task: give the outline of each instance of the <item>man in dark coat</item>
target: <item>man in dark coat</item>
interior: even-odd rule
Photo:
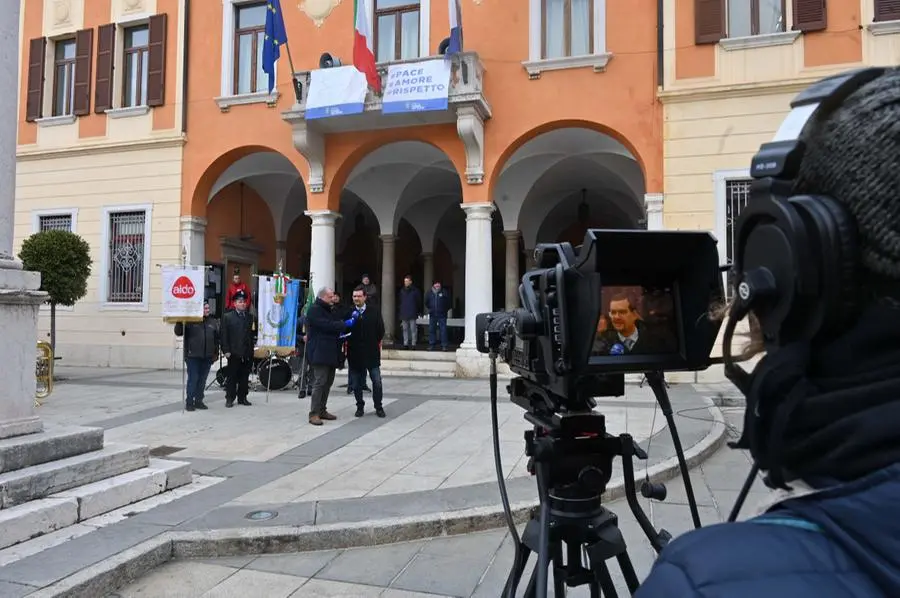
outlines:
[[[404,349],[414,349],[417,343],[417,327],[416,320],[423,312],[423,296],[421,292],[413,283],[411,275],[407,274],[404,278],[404,284],[399,293],[399,318],[401,323],[403,344]]]
[[[310,363],[313,377],[312,399],[309,414],[309,423],[318,426],[323,425],[323,420],[335,420],[337,417],[327,411],[327,400],[334,381],[335,371],[340,361],[340,337],[345,328],[352,328],[356,322],[354,318],[343,320],[334,311],[334,290],[324,286],[317,294],[317,299],[310,307],[307,313],[306,322],[308,338],[307,357]]]
[[[452,305],[450,294],[443,288],[440,281],[435,281],[432,287],[425,296],[425,306],[429,314],[429,350],[434,350],[439,339],[442,348],[444,351],[448,350],[448,343],[447,318]],[[438,339],[438,332],[440,336]]]
[[[233,407],[236,397],[239,405],[250,406],[247,396],[249,389],[249,377],[253,362],[253,351],[255,343],[255,332],[252,318],[247,309],[247,295],[242,291],[238,291],[233,298],[233,310],[224,314],[221,329],[221,339],[222,351],[227,360],[226,397],[226,408]]]
[[[383,387],[380,369],[381,343],[385,334],[385,328],[381,312],[373,306],[368,306],[365,286],[359,285],[353,292],[352,298],[356,310],[354,316],[357,321],[348,339],[348,364],[357,408],[355,414],[357,418],[364,415],[363,386],[367,372],[372,381],[373,393],[373,402],[377,417],[386,417],[382,404]]]
[[[175,323],[174,332],[176,336],[183,337],[183,353],[187,372],[186,393],[186,411],[207,410],[208,408],[203,401],[207,378],[212,364],[218,356],[220,343],[220,328],[218,320],[210,314],[210,305],[204,302],[203,309],[204,316],[202,322],[193,322],[185,324],[181,322]]]
[[[807,243],[804,247],[842,246],[844,253],[830,258],[813,254],[808,259],[842,269],[843,287],[821,289],[841,301],[846,320],[815,339],[803,338],[780,343],[775,335],[762,335],[751,322],[751,350],[766,352],[743,384],[746,397],[743,436],[735,446],[746,450],[765,475],[765,483],[774,490],[760,516],[746,508],[747,521],[708,526],[679,537],[666,546],[636,597],[641,598],[892,598],[900,596],[900,518],[896,517],[900,488],[900,242],[900,68],[890,68],[851,93],[830,113],[820,104],[799,135],[806,147],[788,191],[796,197],[825,196],[846,210],[843,215],[820,199],[810,205],[810,214],[830,213],[841,234]],[[795,290],[778,279],[776,296],[767,297],[759,315],[765,318],[782,295]],[[798,128],[796,108],[781,130]],[[795,314],[815,309],[794,303]],[[749,353],[736,342],[734,352]],[[822,84],[843,89],[837,81]],[[803,111],[817,105],[801,104]]]

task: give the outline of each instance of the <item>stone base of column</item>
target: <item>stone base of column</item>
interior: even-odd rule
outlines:
[[[487,355],[479,352],[474,346],[469,347],[464,344],[456,352],[456,378],[466,379],[479,378],[487,378],[490,374],[490,361]],[[497,369],[499,379],[509,379],[514,375],[506,364],[498,361]]]
[[[47,294],[38,290],[40,286],[40,273],[8,268],[0,270],[0,325],[3,331],[3,341],[0,345],[0,390],[5,396],[0,397],[0,439],[31,434],[42,430],[41,420],[34,412],[37,324],[39,306],[46,300]]]

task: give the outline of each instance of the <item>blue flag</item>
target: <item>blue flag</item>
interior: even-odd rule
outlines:
[[[280,57],[280,45],[287,43],[287,35],[281,8],[280,0],[268,0],[267,5],[267,12],[264,33],[265,39],[262,52],[262,60],[263,70],[268,76],[268,90],[271,95],[275,85],[275,65]]]

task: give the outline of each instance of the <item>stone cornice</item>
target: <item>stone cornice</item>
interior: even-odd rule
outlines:
[[[60,157],[71,157],[98,154],[180,147],[186,142],[185,136],[180,134],[134,141],[88,143],[62,148],[33,148],[26,146],[17,148],[16,161],[29,161]]]
[[[663,104],[670,104],[709,100],[747,97],[785,93],[797,93],[827,75],[825,73],[812,76],[806,76],[796,79],[744,84],[730,85],[713,84],[686,88],[662,90],[657,93],[658,97]]]

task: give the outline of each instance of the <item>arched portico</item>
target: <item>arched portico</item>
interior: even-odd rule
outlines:
[[[524,270],[533,267],[533,249],[537,244],[567,241],[577,245],[588,228],[643,228],[648,222],[645,207],[645,180],[639,160],[624,143],[593,128],[567,126],[538,134],[510,154],[494,184],[494,199],[504,223],[506,275],[505,303],[508,310],[518,305],[518,286]],[[520,259],[524,251],[525,263]]]
[[[217,174],[205,174],[195,191],[193,200],[195,214],[203,214],[204,218],[193,217],[189,218],[192,240],[191,263],[211,265],[208,293],[219,297],[227,286],[234,267],[240,267],[242,278],[255,289],[256,281],[253,274],[273,272],[279,265],[294,276],[298,276],[308,268],[300,247],[308,247],[308,223],[300,222],[306,206],[306,193],[300,174],[288,158],[279,153],[263,148],[233,155],[236,159],[225,167],[219,159],[209,167]],[[289,247],[287,241],[290,234],[296,245]]]

